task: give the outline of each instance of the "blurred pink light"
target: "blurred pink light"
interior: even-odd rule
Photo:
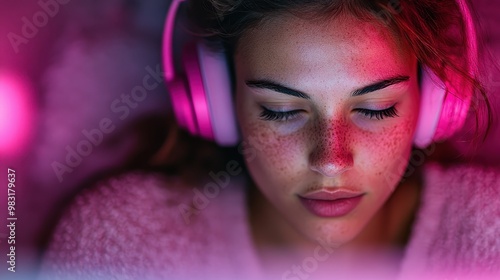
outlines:
[[[26,146],[31,132],[33,128],[33,108],[31,92],[28,83],[18,76],[4,72],[0,72],[0,155],[9,157],[21,154]]]

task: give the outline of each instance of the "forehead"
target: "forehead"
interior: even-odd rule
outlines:
[[[276,17],[267,21],[255,28],[248,30],[240,40],[235,57],[237,64],[243,67],[246,75],[255,78],[273,78],[290,84],[290,78],[297,82],[303,81],[318,82],[322,79],[345,78],[355,83],[371,82],[388,76],[408,73],[412,64],[409,59],[411,58],[406,49],[402,48],[388,29],[373,22],[361,21],[349,15],[340,15],[333,19],[325,21],[312,21],[287,15]]]

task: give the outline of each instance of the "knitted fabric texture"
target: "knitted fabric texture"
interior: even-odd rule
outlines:
[[[212,279],[263,279],[251,238],[247,217],[244,191],[235,179],[230,185],[201,199],[202,190],[183,185],[179,180],[160,175],[136,172],[111,179],[79,195],[63,217],[55,231],[52,242],[45,255],[41,277],[45,279]],[[411,237],[404,254],[398,279],[456,279],[499,279],[500,269],[500,170],[468,166],[460,166],[446,169],[433,163],[425,168],[423,197]]]

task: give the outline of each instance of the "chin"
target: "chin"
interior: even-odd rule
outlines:
[[[307,227],[301,226],[301,232],[307,239],[324,247],[328,247],[333,249],[341,247],[350,243],[358,237],[364,227],[358,222],[352,221],[328,221],[323,218],[315,218],[316,222],[306,223]]]

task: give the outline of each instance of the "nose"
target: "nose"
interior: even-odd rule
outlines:
[[[346,124],[331,122],[331,123],[320,125],[317,129],[312,138],[315,145],[310,154],[309,159],[310,169],[327,177],[334,177],[352,168],[353,166],[353,156],[351,150],[351,145],[348,138],[348,128]]]

